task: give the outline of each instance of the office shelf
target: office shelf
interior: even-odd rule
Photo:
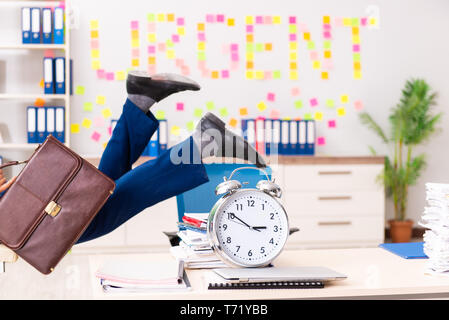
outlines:
[[[4,144],[0,144],[0,150],[6,150],[4,149],[13,150],[33,150],[37,148],[38,146],[38,144],[31,144],[25,143],[21,144],[11,143],[2,143]]]
[[[0,94],[0,100],[6,100],[10,99],[11,100],[34,100],[38,98],[40,98],[46,100],[55,100],[59,99],[64,100],[68,99],[68,96],[65,94]]]
[[[0,44],[0,49],[15,49],[36,50],[45,50],[49,49],[58,50],[64,50],[67,48],[66,45],[62,44]]]

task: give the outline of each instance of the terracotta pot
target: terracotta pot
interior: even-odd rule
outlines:
[[[396,243],[403,242],[410,242],[412,234],[412,232],[413,220],[406,220],[402,221],[398,220],[389,220],[388,222],[390,226],[390,235],[392,239],[392,242]]]

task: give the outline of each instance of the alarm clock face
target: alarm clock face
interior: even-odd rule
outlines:
[[[257,189],[244,189],[224,196],[214,207],[209,215],[208,228],[208,235],[214,250],[227,262],[240,267],[258,267],[267,265],[282,251],[289,234],[288,218],[284,209],[275,198]]]

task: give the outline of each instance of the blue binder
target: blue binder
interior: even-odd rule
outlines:
[[[246,141],[247,139],[247,119],[241,119],[241,126],[242,136]]]
[[[66,84],[65,77],[66,79],[65,68],[65,58],[63,57],[58,57],[54,59],[55,80],[55,93],[58,94],[65,94],[66,92]]]
[[[31,8],[31,43],[41,43],[41,9],[39,8]]]
[[[272,142],[270,153],[273,154],[280,154],[281,146],[281,121],[277,119],[273,119],[275,120],[272,120],[273,140],[273,144]]]
[[[289,124],[290,124],[290,134],[289,153],[291,155],[295,155],[299,154],[298,134],[298,121],[296,120],[291,120]]]
[[[159,127],[158,131],[159,133],[158,137],[159,141],[159,149],[158,154],[160,154],[163,152],[167,150],[168,144],[168,127],[167,120],[159,120]]]
[[[248,119],[247,122],[247,128],[246,132],[247,138],[248,143],[254,147],[255,149],[256,145],[256,132],[255,123],[255,119]]]
[[[148,148],[148,155],[151,157],[158,157],[159,153],[159,129],[154,133],[149,143]]]
[[[22,26],[22,43],[25,44],[31,43],[31,8],[27,7],[23,7],[25,8],[22,8],[22,16],[21,20]]]
[[[289,122],[291,121],[287,120],[281,120],[281,141],[280,150],[279,154],[284,155],[288,155],[289,153],[290,136],[289,131],[290,127]]]
[[[272,119],[265,119],[265,151],[266,155],[270,155],[271,153],[271,146],[273,142],[273,136]]]
[[[42,11],[42,42],[46,44],[51,44],[52,42],[52,12],[51,8],[43,8]]]
[[[28,108],[27,106],[27,139],[28,143],[36,143],[38,142],[37,137],[37,108],[33,106],[29,106]]]
[[[46,108],[44,107],[37,107],[37,143],[42,143],[44,142],[46,137],[47,137],[46,130]]]
[[[423,242],[411,242],[409,243],[387,243],[381,244],[378,246],[403,258],[408,259],[425,259],[429,257],[424,253],[423,248]]]
[[[54,135],[60,142],[65,143],[65,107],[61,106],[57,106],[59,107],[55,107],[55,133]]]
[[[53,27],[53,43],[58,44],[64,44],[64,9],[60,7],[56,7],[54,10],[53,21],[54,22]]]
[[[306,150],[306,154],[309,155],[314,155],[315,151],[315,122],[312,120],[307,120],[307,131]]]
[[[56,121],[56,111],[55,107],[44,107],[46,111],[46,136],[50,135],[56,136],[56,127],[55,129]]]
[[[53,58],[48,57],[44,57],[43,60],[43,68],[44,88],[44,93],[47,94],[54,94],[55,92],[54,79],[54,62]]]
[[[307,125],[305,120],[300,120],[298,126],[298,141],[299,149],[298,154],[301,155],[305,155],[306,153]]]

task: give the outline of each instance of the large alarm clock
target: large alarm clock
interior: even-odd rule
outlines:
[[[213,207],[208,217],[207,234],[211,247],[224,262],[233,267],[261,267],[269,265],[282,251],[289,235],[289,226],[287,213],[277,199],[281,197],[281,188],[269,179],[265,170],[253,167],[241,167],[233,171],[229,178],[225,177],[223,182],[216,187],[216,195],[223,195]],[[256,189],[250,188],[242,188],[242,184],[236,180],[231,180],[234,173],[243,169],[251,169],[262,170],[265,174],[266,180],[262,180],[257,183]]]

